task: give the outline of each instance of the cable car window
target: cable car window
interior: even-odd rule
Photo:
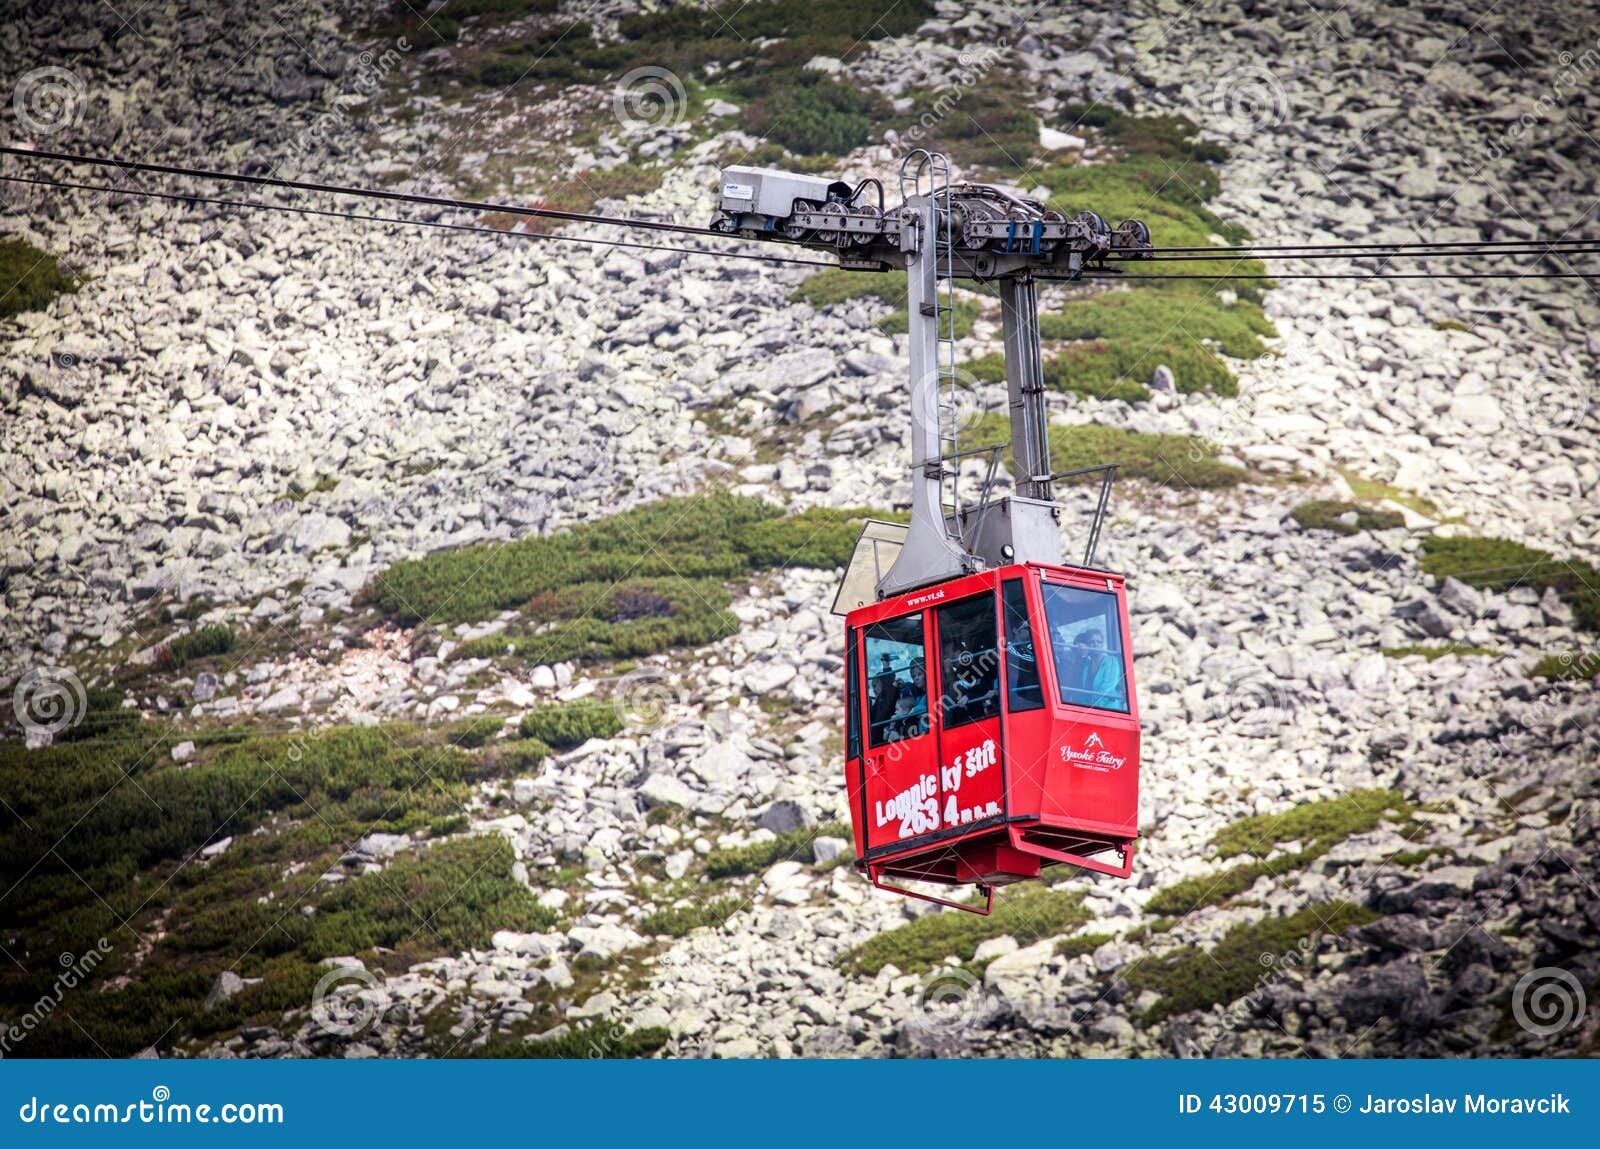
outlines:
[[[868,715],[869,745],[874,748],[921,735],[928,729],[928,688],[921,614],[881,621],[865,629],[865,652],[868,681]]]
[[[1127,713],[1129,709],[1117,598],[1114,594],[1069,587],[1047,582],[1043,584],[1043,598],[1062,703]]]
[[[986,594],[938,608],[943,723],[947,729],[996,716],[999,712],[999,661],[996,643],[995,603],[992,595]]]
[[[1014,712],[1041,708],[1044,704],[1040,676],[1023,582],[1019,578],[1004,581],[1002,589],[1009,709]]]
[[[861,753],[859,647],[859,633],[853,629],[848,631],[847,650],[847,760],[859,759]]]

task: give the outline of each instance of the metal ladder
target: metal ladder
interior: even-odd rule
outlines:
[[[941,500],[951,525],[951,536],[961,541],[959,487],[962,456],[959,443],[959,399],[955,357],[953,214],[950,195],[951,178],[949,161],[945,154],[918,148],[904,159],[900,172],[901,201],[908,199],[908,174],[910,179],[910,195],[929,196],[936,205],[934,236],[936,291],[932,317],[935,325],[935,366],[939,396],[939,457],[937,462],[941,470]]]

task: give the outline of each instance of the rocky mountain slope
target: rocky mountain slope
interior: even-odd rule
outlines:
[[[1125,396],[1052,395],[1063,446],[1090,425],[1147,435],[1158,465],[1120,490],[1102,557],[1130,575],[1144,730],[1142,850],[1131,882],[1060,875],[1053,886],[1006,891],[995,918],[955,920],[867,887],[840,839],[837,542],[854,528],[820,511],[904,505],[903,340],[873,294],[806,295],[813,268],[232,210],[221,206],[8,185],[0,230],[60,257],[83,283],[4,327],[0,675],[18,701],[3,760],[7,897],[62,910],[18,917],[0,1019],[14,1025],[48,989],[55,962],[108,937],[110,977],[64,997],[65,1051],[193,1056],[564,1054],[1283,1056],[1593,1053],[1599,958],[1595,568],[1600,552],[1596,294],[1580,279],[1313,280],[1307,263],[1272,261],[1264,355],[1205,351],[1238,385],[1199,388],[1161,357],[1216,309],[1256,306],[1244,289],[1174,306]],[[1134,134],[1083,110],[1186,117],[1222,152],[1162,151],[1155,209],[1304,242],[1595,236],[1596,30],[1579,4],[1491,14],[1379,5],[1181,5],[940,4],[847,46],[848,78],[900,117],[835,160],[843,174],[892,176],[931,91],[954,84],[956,122],[992,89],[1030,109],[1022,155],[1002,116],[962,141],[994,149],[975,168],[1026,189],[1135,154]],[[725,71],[663,55],[644,113],[588,73],[568,19],[650,46],[627,5],[469,4],[457,28],[331,7],[143,12],[124,25],[96,5],[39,5],[0,32],[8,91],[69,71],[67,112],[46,100],[7,132],[49,147],[457,194],[478,193],[701,222],[721,163],[775,146]],[[538,654],[553,638],[516,580],[570,561],[554,548],[468,611],[497,543],[616,523],[694,639]],[[681,547],[710,490],[788,510],[770,559],[734,509],[734,552]],[[213,813],[123,859],[82,839],[174,818],[173,807]],[[975,295],[964,360],[998,349],[995,302]],[[560,61],[571,77],[507,88],[474,70],[505,60],[529,71]],[[71,725],[27,716],[27,692],[60,682]],[[1004,392],[979,378],[972,385],[974,431]],[[1082,291],[1047,297],[1065,316],[1087,304]],[[832,75],[834,53],[805,53],[809,73]],[[636,573],[573,573],[577,589]],[[1294,512],[1330,500],[1345,520]]]

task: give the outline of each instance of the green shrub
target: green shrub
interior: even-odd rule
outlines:
[[[1330,846],[1354,834],[1369,832],[1385,819],[1406,820],[1414,810],[1399,793],[1391,790],[1366,789],[1351,792],[1336,798],[1301,804],[1280,813],[1248,816],[1225,827],[1211,839],[1220,857],[1227,858],[1243,855],[1264,858],[1283,843],[1293,841],[1320,846]]]
[[[1089,920],[1080,892],[1039,886],[1014,886],[999,893],[992,913],[986,917],[951,909],[934,913],[880,934],[852,948],[839,958],[840,969],[850,975],[871,976],[891,963],[905,974],[929,970],[952,956],[971,962],[980,942],[1009,934],[1023,947],[1049,937],[1071,932]]]
[[[682,938],[694,929],[707,926],[720,928],[733,914],[738,912],[749,903],[739,897],[725,897],[706,902],[695,902],[685,907],[667,907],[654,911],[641,918],[640,929],[647,934]]]
[[[819,836],[850,837],[848,829],[835,823],[826,823],[814,828],[803,828],[776,835],[773,839],[742,846],[713,849],[705,858],[705,873],[708,878],[717,879],[759,872],[780,861],[789,860],[811,861],[813,841]]]
[[[1308,529],[1325,529],[1339,534],[1350,535],[1363,531],[1385,530],[1404,526],[1404,516],[1398,511],[1368,508],[1356,503],[1334,500],[1313,500],[1296,506],[1290,514],[1301,527]],[[1355,513],[1356,521],[1352,523],[1341,521],[1341,516]]]
[[[812,274],[788,295],[789,302],[808,302],[814,307],[821,308],[861,298],[874,298],[895,306],[903,307],[906,299],[906,288],[904,276],[898,273],[868,272],[830,268]]]
[[[578,1027],[553,1037],[527,1039],[498,1037],[480,1046],[456,1049],[450,1055],[466,1058],[586,1059],[634,1059],[650,1057],[670,1041],[670,1031],[659,1027],[646,1027],[631,1031],[613,1021],[599,1021],[588,1026]]]
[[[1007,182],[1028,166],[1039,144],[1039,118],[1028,106],[1028,97],[1015,84],[1001,83],[1001,77],[991,72],[982,83],[965,87],[949,85],[933,90],[913,93],[913,107],[904,115],[901,136],[913,140],[915,146],[946,153],[957,166],[996,169]]]
[[[1474,645],[1457,643],[1443,643],[1427,645],[1409,644],[1394,647],[1382,647],[1379,653],[1390,658],[1402,658],[1420,656],[1430,662],[1442,657],[1462,657],[1497,656],[1500,652],[1492,648]]]
[[[1553,681],[1581,681],[1600,677],[1600,651],[1570,652],[1542,657],[1529,672],[1532,677]]]
[[[1292,915],[1236,925],[1211,950],[1187,946],[1125,967],[1122,975],[1136,992],[1152,990],[1163,995],[1143,1016],[1144,1021],[1154,1022],[1189,1011],[1231,1002],[1254,989],[1271,971],[1279,957],[1297,953],[1303,941],[1325,934],[1340,934],[1353,927],[1376,920],[1380,915],[1361,906],[1342,903],[1308,905]]]
[[[57,732],[54,736],[55,743],[68,743],[127,737],[145,723],[138,709],[124,706],[125,696],[122,690],[110,687],[86,689],[82,717],[76,723]]]
[[[1421,569],[1438,579],[1452,577],[1475,587],[1504,592],[1520,585],[1537,589],[1551,587],[1572,607],[1577,624],[1592,630],[1600,630],[1600,587],[1600,571],[1585,562],[1559,560],[1544,551],[1509,540],[1490,538],[1428,536],[1423,542]]]
[[[677,577],[687,579],[724,578],[747,573],[748,561],[734,541],[744,526],[782,515],[782,509],[762,501],[718,493],[667,499],[575,527],[565,532],[506,543],[481,544],[396,563],[375,577],[363,591],[363,599],[406,626],[425,620],[450,623],[479,620],[526,605],[533,597],[588,583],[610,584],[629,579]]]
[[[0,234],[0,283],[6,288],[0,299],[0,319],[6,319],[27,311],[43,309],[58,294],[76,292],[81,282],[79,278],[63,270],[57,258],[34,247],[21,239]]]
[[[616,705],[598,700],[583,699],[564,704],[539,708],[528,712],[521,720],[520,729],[523,735],[558,749],[573,748],[593,738],[611,738],[621,731],[623,724]]]
[[[1102,400],[1119,400],[1131,404],[1149,401],[1151,393],[1145,385],[1096,366],[1082,371],[1077,370],[1087,352],[1083,349],[1073,349],[1076,354],[1060,355],[1045,360],[1042,368],[1046,385],[1057,391],[1070,392]],[[960,365],[977,379],[993,382],[1005,382],[1005,366],[1003,354],[995,352]]]
[[[950,329],[954,339],[964,339],[971,335],[980,312],[980,304],[971,298],[956,297],[953,301],[950,322]],[[881,319],[876,326],[887,335],[906,334],[909,330],[909,314],[902,308]],[[945,321],[941,319],[941,336]]]
[[[165,670],[176,670],[196,659],[226,654],[235,647],[236,637],[233,629],[225,624],[212,624],[178,635],[155,649],[155,664]]]
[[[1108,292],[1067,304],[1061,312],[1040,316],[1040,332],[1043,339],[1106,341],[1114,352],[1105,354],[1122,374],[1141,382],[1148,380],[1157,365],[1164,363],[1173,369],[1178,388],[1186,393],[1208,390],[1227,395],[1237,393],[1232,371],[1217,359],[1217,353],[1239,360],[1255,359],[1267,351],[1261,338],[1276,336],[1276,331],[1256,304],[1243,300],[1227,303],[1203,284],[1184,282]]]
[[[1225,903],[1250,888],[1263,876],[1277,877],[1303,868],[1325,851],[1315,850],[1296,853],[1271,860],[1248,863],[1184,879],[1157,892],[1145,906],[1149,913],[1167,916],[1180,916],[1205,907]]]
[[[906,516],[864,508],[811,508],[798,514],[754,523],[742,530],[737,542],[753,569],[778,569],[799,567],[826,570],[842,567],[848,562],[865,520],[869,518],[903,521]]]
[[[337,884],[317,902],[317,913],[298,927],[279,927],[305,931],[298,948],[309,960],[364,952],[378,946],[394,948],[411,941],[434,955],[487,947],[495,930],[543,931],[558,921],[557,912],[540,905],[531,891],[511,876],[515,859],[510,844],[498,834],[454,839],[399,856],[380,873],[366,874]]]
[[[1259,860],[1187,878],[1157,892],[1146,905],[1149,912],[1160,915],[1183,915],[1204,907],[1226,903],[1255,884],[1262,877],[1279,877],[1305,868],[1352,834],[1369,832],[1387,818],[1406,823],[1414,810],[1397,792],[1384,790],[1360,790],[1332,799],[1302,804],[1276,814],[1247,816],[1221,829],[1210,841],[1220,858],[1227,859],[1245,855]],[[1288,842],[1300,842],[1299,851],[1267,859],[1276,849]]]
[[[1058,472],[1111,463],[1119,464],[1119,479],[1135,478],[1161,486],[1203,488],[1217,488],[1235,485],[1252,477],[1247,470],[1215,460],[1213,451],[1203,440],[1187,435],[1142,433],[1093,424],[1049,427],[1051,466]],[[977,442],[1003,441],[1010,428],[1004,416],[990,415],[981,421],[972,438]],[[1086,484],[1098,483],[1103,476],[1094,473],[1070,481]]]
[[[401,965],[487,943],[495,928],[546,929],[555,919],[512,874],[511,848],[499,837],[459,838],[400,854],[382,870],[330,885],[320,879],[360,837],[375,831],[421,835],[465,829],[464,804],[501,765],[498,753],[468,754],[412,727],[341,729],[239,740],[235,730],[208,737],[204,767],[184,770],[169,759],[173,733],[138,727],[121,736],[29,750],[0,743],[0,881],[14,892],[8,904],[7,942],[27,963],[0,971],[0,1016],[16,1017],[40,998],[59,969],[54,954],[85,952],[106,937],[113,951],[94,975],[94,990],[74,996],[69,1016],[60,1012],[28,1040],[31,1053],[126,1056],[153,1043],[218,1032],[257,1019],[277,1024],[286,1010],[309,1006],[322,957],[384,949],[367,959]],[[265,980],[209,1011],[201,1004],[222,969]],[[226,835],[234,838],[226,851],[201,863],[194,852]]]
[[[452,659],[514,655],[526,662],[548,663],[572,660],[593,662],[642,657],[676,647],[704,645],[738,632],[738,619],[727,610],[732,598],[722,582],[709,579],[691,580],[669,578],[627,580],[616,584],[584,583],[536,596],[526,608],[529,625],[460,644],[451,654]]]
[[[527,662],[608,661],[642,657],[675,648],[701,646],[738,633],[727,580],[777,566],[834,569],[847,562],[864,517],[884,515],[869,509],[814,508],[793,516],[762,500],[712,494],[668,499],[550,536],[474,546],[395,564],[368,584],[361,597],[404,623],[430,618],[468,622],[520,607],[522,617],[501,633],[460,643],[451,654],[457,659],[513,655]]]
[[[817,71],[800,71],[787,78],[789,82],[747,105],[743,111],[743,126],[753,134],[764,137],[799,155],[843,155],[866,143],[873,136],[875,124],[887,113],[887,104],[870,89],[845,84]]]
[[[541,763],[553,753],[551,747],[539,740],[525,737],[520,740],[500,743],[490,749],[496,773],[507,776],[528,773],[538,768]]]
[[[1057,956],[1072,958],[1091,953],[1107,942],[1115,939],[1115,935],[1103,933],[1092,933],[1060,939],[1053,948]]]
[[[446,740],[452,745],[468,749],[475,749],[483,747],[496,737],[504,725],[504,719],[496,715],[483,715],[454,723],[446,733]]]

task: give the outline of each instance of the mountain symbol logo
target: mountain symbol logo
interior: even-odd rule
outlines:
[[[1091,733],[1085,743],[1085,749],[1098,747],[1103,749],[1104,745],[1098,733]]]

